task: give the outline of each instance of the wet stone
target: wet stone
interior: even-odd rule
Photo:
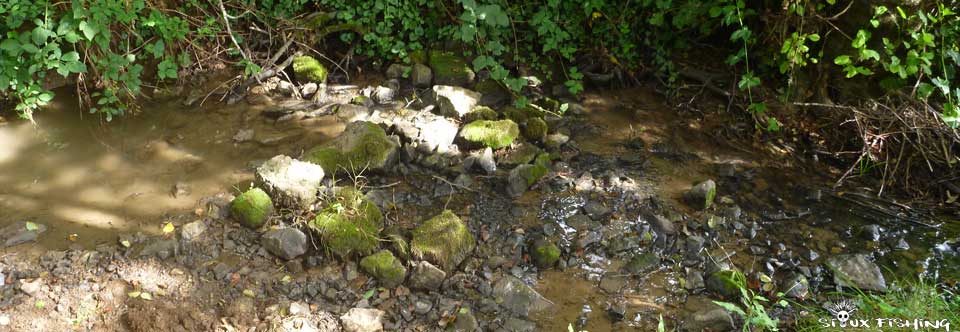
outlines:
[[[531,313],[540,312],[555,305],[545,298],[528,285],[518,278],[511,276],[503,276],[494,284],[493,289],[494,298],[506,309],[511,312],[524,318]]]
[[[863,226],[860,230],[860,237],[865,240],[870,241],[879,241],[882,230],[879,225],[873,224]]]
[[[650,252],[635,255],[623,268],[623,272],[635,275],[641,275],[655,270],[660,267],[661,259],[657,254]]]
[[[607,273],[602,276],[599,286],[601,289],[609,294],[614,294],[618,292],[622,288],[627,284],[628,278],[620,274],[612,273]]]
[[[826,263],[834,275],[834,283],[842,287],[853,287],[862,290],[886,291],[887,287],[884,277],[881,272],[880,268],[864,254],[857,254],[851,255],[840,255],[829,258]]]
[[[807,279],[803,274],[796,273],[786,279],[786,280],[781,287],[781,291],[787,296],[797,299],[806,299],[809,294],[809,283]]]
[[[731,315],[725,310],[721,308],[714,308],[710,309],[703,309],[692,314],[685,319],[680,330],[690,332],[711,331],[720,332],[733,330],[733,320]]]

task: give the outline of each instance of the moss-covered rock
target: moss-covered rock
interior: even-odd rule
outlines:
[[[510,120],[488,121],[490,120],[478,120],[465,125],[460,131],[459,136],[469,142],[476,143],[494,149],[510,146],[519,135],[519,126],[514,122]]]
[[[532,107],[526,107],[520,108],[512,106],[505,106],[502,110],[504,117],[518,123],[523,123],[532,118],[544,118],[544,113]]]
[[[389,138],[383,129],[374,123],[363,121],[357,121],[349,124],[341,135],[327,143],[314,147],[305,154],[305,160],[319,165],[328,172],[346,172],[352,174],[358,173],[362,170],[375,171],[382,171],[392,166],[396,159],[399,146],[398,140]]]
[[[310,56],[296,56],[293,61],[293,69],[297,78],[303,81],[310,81],[318,83],[324,83],[327,77],[328,71],[324,65],[314,58]]]
[[[707,289],[729,299],[740,297],[740,289],[745,287],[746,279],[744,275],[740,272],[735,270],[721,270],[711,274],[706,281],[706,285]]]
[[[472,84],[476,75],[464,59],[450,52],[432,51],[429,54],[429,65],[433,71],[434,81],[435,85],[466,86]]]
[[[253,188],[236,197],[231,203],[231,212],[235,219],[245,226],[254,229],[258,228],[264,224],[274,212],[272,200],[266,192],[259,188]]]
[[[444,210],[441,214],[429,219],[414,229],[411,244],[411,251],[416,258],[428,261],[441,267],[447,271],[453,271],[472,251],[475,246],[475,238],[465,224],[451,210]]]
[[[559,248],[553,243],[544,239],[536,240],[531,247],[530,253],[535,264],[540,268],[549,268],[554,266],[558,262],[561,253]]]
[[[503,154],[498,160],[498,164],[509,166],[514,166],[531,163],[537,155],[541,153],[541,149],[534,145],[529,143],[523,142]]]
[[[398,259],[388,250],[381,250],[381,251],[363,258],[360,262],[360,268],[366,273],[372,276],[378,280],[382,286],[392,288],[401,285],[406,277],[407,271],[402,262]]]
[[[524,137],[531,141],[541,141],[546,136],[548,131],[548,127],[545,121],[541,118],[532,118],[527,120],[523,131]]]
[[[509,195],[513,197],[519,197],[531,187],[534,184],[547,174],[548,170],[548,166],[538,163],[533,164],[526,164],[518,166],[509,172],[507,190]]]
[[[470,112],[464,115],[463,119],[464,123],[469,123],[480,120],[497,120],[499,114],[494,110],[489,107],[483,106],[478,106],[473,108]]]
[[[693,207],[700,209],[708,209],[712,204],[716,195],[716,183],[712,180],[707,180],[699,183],[694,186],[687,192],[684,195],[685,200]]]
[[[318,213],[315,219],[308,223],[308,227],[316,231],[324,248],[329,252],[341,258],[348,258],[354,255],[365,255],[374,252],[379,246],[379,235],[383,225],[383,214],[377,206],[366,199],[360,192],[350,188],[343,188],[338,192],[325,209]]]

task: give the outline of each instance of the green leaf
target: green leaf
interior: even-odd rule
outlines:
[[[64,62],[74,62],[79,60],[80,58],[79,53],[75,51],[71,51],[64,54],[60,57],[60,60]]]
[[[16,54],[17,51],[20,50],[20,44],[17,40],[12,38],[7,38],[9,39],[4,39],[0,44],[0,49],[4,50],[11,54]]]
[[[98,29],[94,26],[90,24],[86,21],[81,21],[78,26],[88,41],[92,41],[98,32]]]
[[[834,60],[834,63],[838,65],[846,65],[851,64],[851,59],[849,55],[839,55],[841,56],[837,56]]]
[[[36,223],[30,221],[26,221],[28,222],[25,222],[25,227],[27,231],[36,231],[40,228],[39,227]]]

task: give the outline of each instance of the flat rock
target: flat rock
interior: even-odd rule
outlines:
[[[509,275],[505,275],[496,281],[493,287],[493,294],[496,301],[502,306],[511,312],[519,316],[525,317],[532,313],[540,312],[553,306],[554,303],[545,298],[531,287],[518,278]]]
[[[833,272],[835,284],[841,287],[852,287],[864,291],[870,290],[883,292],[887,290],[887,286],[883,275],[879,267],[864,254],[847,254],[830,257],[826,263],[828,268]]]
[[[298,229],[294,228],[283,228],[281,229],[275,229],[268,231],[262,236],[261,241],[264,248],[271,253],[286,260],[291,260],[303,254],[307,251],[307,242],[306,235]]]

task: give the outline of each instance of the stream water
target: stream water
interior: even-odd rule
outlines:
[[[67,96],[36,115],[36,125],[21,121],[0,125],[0,227],[25,220],[43,224],[49,228],[29,250],[58,250],[73,246],[92,248],[99,244],[115,242],[120,233],[158,234],[167,217],[193,212],[201,198],[244,186],[252,179],[251,164],[278,154],[297,156],[305,149],[336,136],[345,126],[330,116],[279,125],[260,116],[261,108],[239,104],[231,107],[212,103],[204,107],[184,108],[178,99],[147,104],[140,112],[105,123],[95,116],[81,113]],[[719,197],[738,202],[746,221],[730,227],[749,229],[754,223],[761,229],[755,237],[706,239],[733,253],[731,260],[741,267],[770,265],[770,257],[789,251],[802,266],[814,266],[831,254],[854,252],[881,252],[880,264],[891,279],[923,275],[947,281],[960,279],[960,259],[952,251],[960,232],[956,220],[926,220],[941,226],[930,227],[893,220],[872,219],[828,190],[832,178],[800,169],[784,170],[777,160],[719,145],[695,122],[679,116],[650,92],[636,89],[587,95],[585,118],[592,129],[571,136],[579,143],[581,168],[595,168],[598,176],[612,162],[629,180],[632,192],[646,199],[678,201],[692,183],[709,178],[720,178]],[[542,331],[559,331],[580,320],[585,331],[609,331],[617,328],[607,317],[612,298],[597,287],[606,272],[618,270],[624,263],[622,256],[603,257],[587,253],[567,269],[542,272],[536,289],[559,307],[535,317]],[[615,297],[627,307],[625,318],[629,325],[645,330],[655,327],[659,313],[691,311],[710,301],[706,296],[688,293],[682,285],[684,276],[673,269],[661,269],[625,283],[626,290]],[[516,202],[528,212],[521,225],[566,234],[577,230],[566,222],[590,199],[609,194],[581,192],[569,195],[532,191]],[[604,223],[605,241],[615,238],[643,238],[643,224],[632,209],[623,209]],[[686,224],[711,224],[711,216],[675,203]],[[868,241],[859,236],[862,226],[878,223],[883,230],[880,241]],[[574,253],[576,237],[561,241],[565,253]],[[253,137],[236,137],[245,130],[252,130]],[[613,244],[603,242],[609,252]],[[809,198],[820,191],[819,199]]]

